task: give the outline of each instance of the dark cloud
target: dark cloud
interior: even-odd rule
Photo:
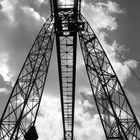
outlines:
[[[91,105],[93,105],[95,104],[94,101],[93,95],[90,95],[85,92],[80,92],[80,94],[82,98],[83,102],[82,100],[83,103],[86,99]]]
[[[83,106],[83,111],[84,113],[88,113],[92,116],[97,113],[97,108],[96,108],[94,100],[93,95],[90,95],[85,92],[80,92],[81,98],[81,102]]]
[[[46,18],[50,15],[50,4],[48,4],[42,3],[38,9],[37,10],[40,14],[42,16]]]
[[[50,5],[48,1],[41,2],[37,2],[37,0],[33,1],[35,0],[21,0],[20,3],[22,6],[27,6],[32,8],[36,11],[42,16],[46,18],[50,15]]]
[[[0,3],[0,11],[2,9],[2,5]]]
[[[2,3],[1,5],[2,0],[0,2],[0,11],[2,8]]]

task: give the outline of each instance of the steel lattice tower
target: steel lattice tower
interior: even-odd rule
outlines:
[[[50,0],[51,10],[51,15],[44,24],[36,38],[17,79],[14,86],[4,111],[0,120],[0,140],[36,140],[38,136],[35,128],[35,124],[47,75],[53,47],[54,38],[56,38],[56,42],[58,67],[61,100],[63,127],[63,140],[74,140],[74,116],[75,94],[76,63],[77,35],[78,34],[85,65],[93,95],[105,134],[107,140],[140,140],[140,126],[129,102],[117,76],[106,54],[93,30],[81,13],[81,0],[73,0],[73,4],[69,5],[62,5],[56,0]]]

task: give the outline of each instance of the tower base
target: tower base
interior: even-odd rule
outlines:
[[[29,130],[27,132],[24,137],[25,139],[26,140],[37,140],[38,139],[38,135],[36,130],[35,127],[36,126],[31,126]]]

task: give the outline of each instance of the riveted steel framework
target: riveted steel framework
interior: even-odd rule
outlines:
[[[140,126],[117,76],[106,54],[97,37],[87,21],[81,14],[80,10],[81,8],[81,0],[73,0],[73,3],[66,5],[62,5],[56,0],[50,0],[51,10],[51,16],[45,23],[39,33],[28,55],[17,80],[10,96],[7,104],[1,118],[0,123],[0,140],[23,140],[30,139],[30,134],[34,135],[35,131],[34,127],[46,79],[47,75],[53,47],[54,33],[56,36],[56,42],[58,66],[59,79],[61,100],[62,114],[63,126],[63,140],[74,140],[74,115],[75,93],[76,61],[77,39],[77,32],[79,37],[81,48],[88,76],[92,91],[105,134],[107,140],[140,140]],[[35,140],[37,139],[37,134],[36,134]]]
[[[78,11],[78,5],[77,1],[75,1],[70,5],[61,5],[57,3],[58,2],[54,0],[54,16],[55,24],[56,38],[57,50],[58,64],[59,78],[60,90],[61,98],[62,116],[63,122],[64,136],[64,140],[73,140],[73,134],[74,114],[75,94],[75,89],[76,61],[76,55],[77,43],[76,45],[77,39],[77,32],[76,28]]]
[[[26,132],[31,126],[35,124],[36,119],[41,99],[49,66],[52,50],[54,37],[54,33],[53,22],[52,17],[50,17],[43,26],[36,38],[24,64],[15,84],[7,104],[0,121],[0,140],[23,140],[24,136]]]
[[[96,104],[100,117],[106,137],[107,140],[115,139],[116,140],[140,140],[140,126],[132,109],[124,91],[116,74],[108,58],[97,37],[87,21],[86,20],[81,14],[80,16],[80,21],[84,23],[84,30],[78,32],[79,35],[82,52],[83,55],[86,68],[93,94]]]

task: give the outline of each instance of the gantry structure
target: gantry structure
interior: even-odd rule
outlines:
[[[76,72],[77,40],[79,39],[80,44],[89,81],[100,118],[103,128],[106,140],[140,140],[140,126],[138,121],[129,102],[125,92],[109,60],[102,46],[93,30],[88,22],[81,13],[81,0],[74,0],[69,4],[63,4],[56,0],[50,0],[51,14],[42,27],[34,42],[17,79],[14,86],[0,120],[0,140],[37,140],[39,136],[38,135],[35,126],[37,116],[47,76],[53,47],[54,39],[56,42],[57,57],[61,103],[62,112],[63,130],[63,140],[74,140],[74,116],[75,100]]]

